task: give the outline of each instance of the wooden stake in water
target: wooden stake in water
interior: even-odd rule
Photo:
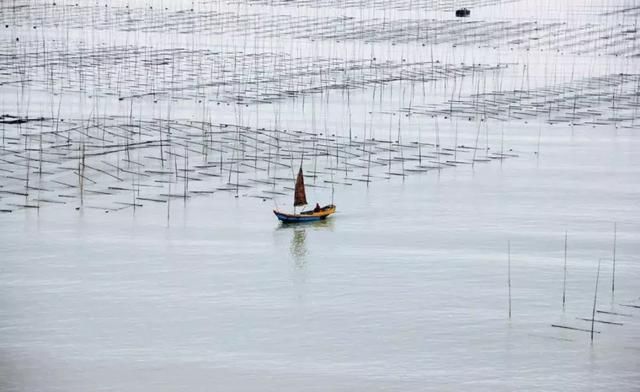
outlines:
[[[169,226],[170,222],[170,209],[171,191],[171,178],[169,178],[168,182],[167,180],[168,185],[167,202],[167,226]]]
[[[511,315],[512,311],[511,312],[512,307],[511,302],[511,267],[510,246],[510,241],[508,241],[508,296],[509,304],[508,311],[509,319],[511,319]]]
[[[594,329],[595,317],[597,298],[598,284],[600,271],[601,261],[603,259],[599,259],[596,280],[595,290],[594,294],[594,298],[591,323],[591,342],[593,342]]]
[[[613,250],[613,255],[612,276],[612,298],[615,290],[615,277],[616,257],[616,249],[617,225],[614,221],[614,229]]]
[[[565,231],[564,252],[564,267],[563,288],[563,293],[562,302],[563,312],[565,308],[566,298],[566,287],[567,267],[567,231]]]

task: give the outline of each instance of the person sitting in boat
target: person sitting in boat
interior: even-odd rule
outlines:
[[[320,203],[316,203],[316,205],[313,211],[316,212],[320,212],[321,208],[319,204]]]

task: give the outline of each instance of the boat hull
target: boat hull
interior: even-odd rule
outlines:
[[[278,219],[284,223],[297,223],[312,222],[326,219],[328,217],[336,211],[335,205],[329,205],[320,209],[320,211],[305,211],[301,213],[297,214],[290,214],[282,212],[277,210],[272,210]]]

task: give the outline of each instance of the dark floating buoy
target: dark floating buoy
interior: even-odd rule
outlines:
[[[455,11],[456,18],[457,17],[469,17],[470,15],[470,10],[466,8],[462,8]]]

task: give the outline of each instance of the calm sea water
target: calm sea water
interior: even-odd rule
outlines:
[[[545,128],[538,156],[530,146],[537,130],[519,129],[510,141],[521,157],[499,162],[460,167],[406,178],[335,188],[336,216],[323,223],[289,227],[280,225],[271,212],[274,203],[222,193],[172,203],[169,222],[165,204],[112,213],[66,205],[0,215],[0,331],[0,390],[12,391],[345,390],[637,390],[640,380],[640,312],[618,304],[639,304],[640,214],[637,201],[640,195],[640,139],[628,131]],[[625,323],[621,326],[596,323],[597,334],[592,345],[588,333],[552,328],[552,323],[588,329],[591,315],[597,264],[603,258],[597,309],[634,315],[630,317],[600,314],[595,318]],[[567,304],[562,311],[564,230],[568,231]],[[616,292],[611,294],[613,223],[617,221]],[[512,318],[508,320],[507,241],[511,242]],[[327,201],[327,194],[309,192],[309,199]]]
[[[276,203],[224,192],[130,209],[107,213],[101,208],[80,208],[76,201],[0,215],[0,391],[22,392],[149,391],[471,391],[603,391],[637,391],[640,384],[640,308],[640,291],[640,136],[635,128],[547,126],[543,118],[502,123],[444,119],[417,115],[397,121],[404,142],[441,140],[442,146],[485,144],[497,152],[501,144],[519,157],[384,180],[336,186],[333,196],[339,212],[323,223],[283,227],[271,212]],[[211,122],[345,134],[352,127],[359,137],[388,138],[397,131],[389,115],[409,106],[424,108],[480,92],[527,90],[550,86],[549,103],[567,84],[602,75],[638,73],[635,42],[618,31],[614,38],[624,55],[600,55],[618,24],[636,25],[636,12],[602,15],[604,11],[636,6],[633,1],[528,0],[478,6],[469,20],[558,23],[540,33],[542,41],[557,33],[577,46],[554,50],[553,42],[526,50],[485,26],[497,40],[457,46],[448,41],[424,46],[409,35],[408,42],[348,40],[293,38],[280,25],[276,37],[261,25],[262,34],[233,30],[233,17],[227,21],[230,33],[181,33],[197,26],[189,23],[185,9],[195,7],[197,12],[231,12],[235,15],[285,15],[280,19],[349,17],[389,22],[391,31],[409,17],[452,22],[452,14],[419,5],[411,12],[385,7],[322,8],[217,2],[153,2],[157,12],[142,13],[145,24],[161,23],[165,6],[175,25],[163,29],[126,30],[127,25],[95,29],[76,20],[117,20],[110,8],[83,0],[90,8],[64,15],[63,8],[35,7],[33,13],[11,13],[3,22],[0,44],[10,52],[5,60],[31,52],[29,66],[47,61],[46,47],[73,54],[106,47],[194,50],[205,49],[222,53],[283,53],[285,67],[297,67],[297,58],[406,62],[507,65],[504,69],[433,82],[392,82],[349,91],[329,90],[268,105],[235,106],[215,105],[215,88],[202,89]],[[173,78],[148,73],[139,81],[123,61],[108,77],[93,68],[81,75],[56,64],[61,80],[51,80],[46,68],[26,67],[31,82],[4,79],[0,91],[0,114],[82,119],[130,115],[134,118],[203,120],[205,110],[190,97],[194,86],[177,86],[175,99],[162,95],[118,101],[118,96],[139,93],[138,81],[162,92]],[[593,344],[587,332],[554,328],[553,324],[589,330],[593,301],[599,259],[601,263],[597,310],[596,319],[624,325],[597,323]],[[603,24],[602,37],[590,45],[575,37],[588,23]],[[331,188],[308,189],[309,203],[332,201]],[[568,238],[566,304],[562,306],[565,232]],[[110,1],[110,7],[148,7],[151,1]],[[511,263],[512,318],[508,317],[508,245]],[[593,98],[595,108],[608,113],[608,97]],[[65,23],[55,26],[40,25],[41,18],[60,17]],[[101,206],[100,196],[86,196],[87,206]],[[616,227],[615,294],[613,284],[614,223]],[[194,71],[184,56],[177,70]],[[602,89],[614,97],[620,90],[604,83]],[[287,210],[290,197],[278,198],[278,206]],[[140,49],[139,65],[148,54]],[[564,32],[565,22],[577,32]],[[311,32],[322,32],[321,21]]]

